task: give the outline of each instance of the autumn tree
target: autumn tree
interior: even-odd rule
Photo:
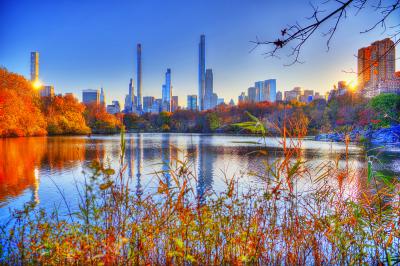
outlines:
[[[47,135],[46,122],[40,110],[40,99],[37,92],[33,87],[31,83],[22,76],[8,71],[4,68],[0,68],[0,137],[21,136],[30,136]]]
[[[120,129],[122,124],[120,120],[114,115],[107,113],[105,107],[101,105],[94,103],[90,103],[86,105],[86,109],[84,113],[85,118],[87,123],[92,130],[93,133],[108,134],[117,133]]]
[[[48,133],[52,135],[69,134],[87,134],[91,132],[90,128],[86,124],[85,117],[84,119],[83,113],[85,109],[84,105],[78,102],[78,100],[71,95],[64,96],[46,97],[43,101],[43,106],[44,112],[46,116],[47,122],[47,129]]]

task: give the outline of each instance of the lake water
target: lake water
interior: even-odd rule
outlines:
[[[59,189],[66,195],[67,200],[71,206],[75,206],[78,197],[76,185],[84,179],[84,172],[89,175],[88,165],[94,160],[98,160],[109,163],[111,167],[118,167],[121,152],[119,135],[108,136],[46,137],[0,139],[0,221],[8,218],[10,209],[21,208],[26,202],[35,201],[39,206],[47,209],[56,207],[63,209],[63,201]],[[156,189],[158,180],[155,172],[169,169],[168,163],[174,162],[176,158],[187,158],[190,168],[197,178],[196,191],[200,194],[210,190],[219,191],[223,189],[225,185],[224,180],[236,176],[241,176],[241,184],[250,186],[259,185],[261,181],[251,173],[261,174],[265,172],[265,161],[271,162],[282,156],[280,138],[268,138],[264,140],[258,137],[244,136],[188,134],[159,134],[143,133],[143,134],[126,134],[126,151],[124,159],[127,166],[126,174],[131,177],[136,189],[142,191],[151,191]],[[341,165],[345,164],[345,155],[346,146],[342,143],[333,143],[304,140],[302,157],[306,160],[308,165],[316,166],[326,161],[337,162]],[[396,149],[382,151],[379,157],[384,158],[377,167],[397,176],[400,172],[400,151]],[[354,169],[365,169],[366,159],[364,148],[355,145],[349,145],[349,162]],[[350,193],[357,193],[365,180],[351,180],[349,187]],[[268,155],[258,155],[253,152],[263,146],[267,146]],[[302,184],[312,183],[312,180],[304,180]]]

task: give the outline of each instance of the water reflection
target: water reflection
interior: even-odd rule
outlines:
[[[99,160],[109,164],[115,169],[119,166],[120,156],[120,136],[95,136],[91,138],[83,137],[63,137],[0,139],[0,218],[8,215],[8,207],[21,207],[24,203],[32,201],[45,208],[62,205],[62,200],[53,182],[57,184],[68,197],[69,204],[73,205],[77,198],[76,184],[82,181],[84,177],[82,171],[91,174],[87,167],[92,160]],[[247,143],[260,140],[254,137],[228,136],[211,136],[195,134],[126,134],[126,150],[124,160],[126,164],[126,173],[133,185],[136,195],[140,196],[148,190],[156,190],[158,182],[155,172],[165,171],[160,177],[170,186],[172,182],[169,170],[175,168],[176,159],[184,154],[188,156],[189,167],[196,177],[197,182],[195,185],[197,196],[201,202],[211,189],[218,191],[224,189],[224,177],[230,178],[235,175],[244,175],[244,181],[250,184],[254,179],[248,172],[265,173],[264,161],[272,162],[282,156],[282,151],[279,147],[279,141],[275,139],[267,139],[268,156],[250,154],[260,146]],[[338,157],[338,163],[343,167],[345,163],[345,148],[343,144],[334,144],[311,141],[304,141],[304,150],[300,156],[310,164],[316,166],[329,159],[335,161]],[[359,147],[351,146],[349,150],[350,166],[356,169],[365,167],[365,154]],[[399,151],[390,151],[388,157],[384,157],[385,170],[398,175],[399,171]],[[355,195],[359,193],[360,187],[365,186],[365,180],[346,180],[349,185],[349,193]],[[306,178],[303,183],[311,182]]]
[[[38,190],[39,188],[39,177],[38,168],[47,148],[47,142],[45,138],[20,138],[16,139],[5,139],[0,142],[0,204],[5,201],[10,197],[16,197],[28,189],[30,190],[32,195],[31,198],[33,202],[39,202]]]

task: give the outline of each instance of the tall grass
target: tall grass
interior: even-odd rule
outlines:
[[[94,161],[90,167],[91,171],[83,184],[77,185],[79,192],[79,211],[61,215],[55,209],[50,214],[31,205],[13,213],[10,222],[2,226],[0,241],[0,262],[10,264],[107,264],[140,265],[157,264],[200,265],[245,264],[274,265],[278,264],[301,265],[398,264],[400,244],[400,206],[398,186],[388,177],[373,171],[374,158],[368,158],[368,164],[363,172],[356,171],[347,163],[343,168],[337,161],[325,162],[310,169],[302,154],[302,139],[306,134],[307,122],[301,117],[287,121],[282,130],[282,142],[283,156],[278,160],[265,164],[265,173],[254,173],[262,185],[245,191],[239,188],[239,178],[226,178],[225,191],[218,193],[209,193],[205,200],[197,195],[195,184],[198,178],[190,168],[189,156],[169,163],[168,170],[155,173],[158,183],[157,193],[145,192],[137,193],[126,173],[125,150],[125,141],[123,129],[121,135],[121,153],[119,170],[109,169],[104,162]],[[357,198],[345,196],[346,187],[350,178],[366,179],[366,188]],[[254,116],[250,122],[238,126],[267,135],[264,125]],[[305,192],[297,190],[297,182],[305,178],[311,178],[314,183],[313,190]],[[260,149],[259,153],[268,154],[268,149]],[[344,159],[348,162],[347,149]]]

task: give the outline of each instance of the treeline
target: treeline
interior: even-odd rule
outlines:
[[[221,105],[212,110],[201,112],[197,112],[186,110],[179,110],[173,113],[163,112],[156,114],[147,113],[140,116],[136,114],[122,114],[112,115],[107,113],[104,106],[94,104],[86,105],[79,103],[77,99],[70,95],[47,98],[40,98],[29,81],[20,75],[9,72],[5,69],[0,69],[0,136],[27,136],[102,133],[107,134],[117,133],[123,124],[128,131],[141,132],[179,132],[188,133],[192,132],[205,133],[221,132],[228,133],[246,133],[242,127],[235,126],[235,124],[250,120],[249,113],[263,122],[270,134],[280,134],[280,130],[284,124],[302,120],[307,125],[309,134],[346,130],[357,128],[373,128],[386,127],[394,123],[399,123],[400,117],[400,96],[392,94],[383,94],[371,99],[366,99],[362,95],[351,93],[333,97],[328,101],[321,99],[315,100],[309,104],[294,101],[287,103],[282,102],[272,103],[267,102],[255,103],[247,103],[234,106]]]
[[[31,82],[27,80],[22,76],[17,74],[8,72],[5,68],[0,68],[0,137],[7,137],[29,136],[56,135],[68,135],[98,133],[114,133],[118,132],[121,126],[121,119],[113,115],[108,114],[103,106],[93,105],[86,106],[78,102],[78,100],[71,95],[59,96],[48,98],[40,98],[38,93],[32,86]]]
[[[134,114],[125,114],[122,121],[128,130],[135,131],[187,132],[210,133],[214,132],[237,133],[246,133],[243,129],[235,124],[250,120],[249,113],[263,122],[270,134],[279,134],[285,123],[292,123],[301,119],[307,124],[308,134],[314,134],[335,131],[344,131],[356,129],[387,127],[391,124],[399,123],[400,117],[400,96],[393,94],[383,94],[371,99],[366,99],[362,95],[349,93],[344,95],[332,97],[328,102],[323,99],[315,100],[308,104],[296,101],[271,103],[267,102],[255,103],[247,103],[236,106],[221,105],[212,110],[201,112],[195,112],[187,110],[179,110],[173,113],[163,112],[159,114],[145,114],[141,116]]]

